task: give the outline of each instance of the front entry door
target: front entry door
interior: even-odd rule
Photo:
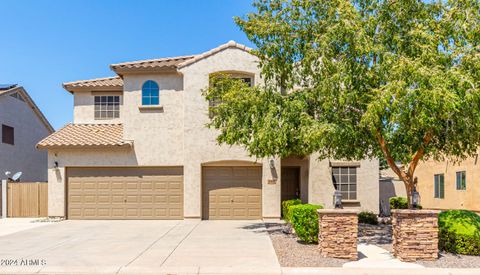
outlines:
[[[300,197],[300,167],[281,167],[281,201],[294,199]]]

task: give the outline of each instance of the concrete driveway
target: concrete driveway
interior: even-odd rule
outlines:
[[[261,273],[280,273],[281,271],[274,249],[262,222],[258,221],[94,221],[72,221],[68,220],[0,237],[0,273],[61,273],[90,274],[94,273],[115,274],[170,274]]]

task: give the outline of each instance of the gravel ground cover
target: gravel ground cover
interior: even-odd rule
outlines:
[[[284,223],[265,223],[266,227],[271,239],[279,261],[282,267],[340,267],[345,263],[349,260],[336,259],[334,258],[327,258],[320,255],[317,244],[306,244],[299,242],[295,234],[287,234],[283,232],[285,225]]]
[[[271,239],[279,261],[282,267],[340,267],[349,260],[321,257],[317,244],[306,244],[299,241],[295,234],[288,234],[284,232],[286,228],[285,223],[282,222],[278,223],[266,223],[265,225]],[[371,225],[363,224],[359,224],[359,243],[363,243],[376,245],[392,253],[392,226],[387,224]],[[480,256],[455,255],[455,254],[441,252],[437,261],[421,261],[415,262],[426,267],[437,268],[480,268]]]

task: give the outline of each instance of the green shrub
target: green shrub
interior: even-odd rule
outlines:
[[[379,224],[378,223],[377,215],[370,211],[363,211],[358,214],[358,222],[361,223],[375,225]]]
[[[289,208],[290,213],[290,217],[292,225],[299,239],[306,243],[314,243],[318,242],[318,237],[319,229],[317,209],[324,208],[320,205],[304,204],[299,205],[294,205]]]
[[[288,200],[282,201],[282,215],[285,221],[290,222],[289,207],[293,205],[297,205],[301,204],[301,200],[299,199],[291,199],[293,200]]]
[[[480,216],[473,212],[465,210],[449,210],[440,213],[438,222],[439,226],[439,248],[442,250],[458,254],[475,255],[480,255]]]
[[[391,197],[389,200],[390,205],[390,209],[408,209],[408,203],[407,198],[403,197]]]

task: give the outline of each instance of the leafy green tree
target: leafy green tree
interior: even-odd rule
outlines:
[[[205,93],[208,100],[219,100],[210,126],[220,130],[219,143],[243,145],[251,154],[259,157],[272,156],[305,155],[318,152],[321,158],[347,159],[383,158],[404,183],[409,195],[413,190],[415,169],[421,160],[430,159],[441,160],[446,158],[460,160],[475,154],[480,143],[480,2],[475,0],[438,1],[394,0],[389,1],[373,0],[258,0],[253,4],[257,11],[235,21],[257,48],[252,52],[259,57],[264,83],[251,88],[241,82],[217,76]]]

